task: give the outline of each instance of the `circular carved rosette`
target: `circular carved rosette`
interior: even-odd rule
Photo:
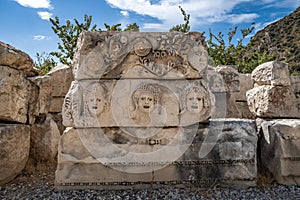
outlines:
[[[133,41],[133,49],[134,51],[137,55],[142,57],[148,55],[150,52],[152,48],[152,45],[151,44],[147,39],[143,38],[138,38]]]

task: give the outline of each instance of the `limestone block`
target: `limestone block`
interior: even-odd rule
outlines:
[[[62,113],[49,113],[49,114],[51,117],[55,122],[56,123],[60,133],[61,136],[66,128],[63,124]]]
[[[255,121],[247,120],[230,119],[228,120],[221,119],[212,121],[210,125],[199,125],[187,127],[183,129],[172,128],[166,129],[159,129],[156,134],[147,138],[139,137],[135,137],[129,134],[130,130],[125,130],[121,128],[99,129],[92,128],[88,129],[83,129],[67,128],[60,140],[58,158],[58,165],[55,178],[55,185],[61,189],[81,189],[85,188],[108,189],[149,188],[151,182],[151,186],[158,187],[161,185],[183,184],[194,184],[199,187],[209,186],[217,181],[221,185],[229,187],[247,187],[256,185],[256,145],[257,141]]]
[[[231,99],[234,103],[234,105],[236,108],[236,112],[233,110],[232,114],[233,113],[232,117],[239,118],[255,119],[255,115],[254,114],[250,112],[247,102],[247,98],[246,93],[247,91],[252,89],[253,88],[253,84],[251,78],[251,74],[239,74],[239,77],[240,89],[238,92],[234,92],[230,93]]]
[[[46,75],[50,77],[50,81],[52,86],[52,96],[55,97],[63,97],[66,95],[73,80],[72,68],[66,65],[62,65],[60,66],[55,67]]]
[[[295,92],[294,94],[293,86],[289,87],[285,86],[280,86],[264,85],[262,86],[255,87],[247,92],[247,100],[250,111],[257,116],[262,118],[267,117],[275,117],[296,118],[300,118],[300,101]]]
[[[300,185],[300,171],[299,167],[300,163],[300,119],[279,119],[269,121],[263,120],[259,123],[262,128],[263,137],[260,139],[261,151],[261,159],[263,164],[273,175],[276,181],[281,184],[290,185]]]
[[[112,81],[104,80],[87,80],[73,83],[65,99],[62,113],[65,126],[78,127],[102,127],[127,126],[131,127],[156,126],[160,127],[169,126],[184,126],[203,121],[207,121],[211,115],[213,104],[214,106],[214,97],[210,92],[204,81],[198,80],[186,80],[182,81],[176,80],[170,80],[166,81],[162,80],[126,79]]]
[[[228,92],[238,92],[240,91],[240,87],[239,74],[237,70],[236,66],[221,65],[216,68],[216,72],[220,73],[222,77],[225,84],[226,90]]]
[[[272,61],[271,62],[267,62],[260,65],[258,67],[254,69],[251,76],[254,83],[258,85],[264,85],[283,86],[287,86],[291,85],[290,77],[289,74],[288,65],[287,63]]]
[[[29,78],[30,80],[36,84],[39,88],[39,95],[38,99],[39,105],[39,114],[47,114],[49,110],[51,102],[52,96],[52,87],[50,79],[50,76],[36,76],[38,77],[33,77]]]
[[[0,120],[8,121],[13,122],[28,123],[32,124],[35,118],[38,114],[38,104],[37,102],[39,93],[38,88],[34,83],[30,81],[25,78],[23,73],[15,69],[3,66],[0,66],[1,73],[0,74]]]
[[[294,93],[295,97],[295,98],[299,100],[300,98],[300,76],[293,76],[289,77],[291,78],[292,89],[292,93]],[[299,102],[296,106],[300,107]]]
[[[78,40],[78,47],[74,56],[74,75],[76,80],[91,78],[141,78],[168,79],[200,78],[204,76],[207,66],[208,55],[203,36],[199,33],[193,33],[185,34],[176,32],[157,33],[127,32],[109,32],[104,31],[100,32],[83,32]]]
[[[34,62],[33,61],[27,54],[13,47],[8,44],[4,43],[0,41],[0,65],[3,66],[7,66],[15,69],[20,70],[27,72],[33,71]]]
[[[215,107],[213,115],[212,114],[213,118],[225,118],[223,117],[232,118],[243,118],[254,119],[254,115],[250,111],[247,104],[246,91],[253,88],[251,77],[249,74],[239,74],[234,66],[217,66],[219,67],[207,69],[207,77],[209,85],[209,89],[213,92],[216,98]]]
[[[52,97],[50,103],[49,111],[47,112],[52,113],[57,113],[62,112],[62,110],[64,99],[63,97]]]
[[[51,115],[46,115],[45,118],[32,125],[31,130],[31,135],[30,142],[31,146],[30,151],[30,158],[31,158],[37,162],[56,162],[57,151],[59,138],[60,138],[60,133],[56,123],[55,122],[52,118]]]
[[[215,70],[215,68],[211,68],[213,69],[207,70],[207,80],[209,84],[209,87],[210,91],[214,93],[227,92],[227,88],[228,88],[223,77],[220,73]]]
[[[1,124],[0,127],[0,186],[12,180],[23,170],[28,159],[29,154],[30,142],[30,128],[26,125],[14,124],[16,125],[7,125]]]

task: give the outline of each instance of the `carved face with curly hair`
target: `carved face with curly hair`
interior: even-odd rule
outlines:
[[[154,119],[152,114],[156,114],[160,115],[160,109],[156,109],[158,108],[159,108],[161,92],[159,88],[159,87],[154,84],[145,84],[140,86],[132,93],[131,100],[132,107],[130,115],[131,119],[137,124],[142,125],[148,125],[152,123]],[[157,110],[157,113],[153,111]]]
[[[153,84],[146,84],[137,88],[132,95],[133,111],[138,110],[142,112],[149,113],[153,111],[158,103],[160,98],[160,90]]]
[[[192,86],[185,89],[185,110],[194,113],[201,113],[207,106],[205,100],[206,102],[207,90],[206,92],[204,88],[201,88],[196,86]]]
[[[99,84],[92,84],[90,88],[86,88],[88,89],[84,92],[85,100],[85,110],[88,111],[89,114],[93,116],[98,115],[103,112],[107,103],[104,97],[105,91]]]

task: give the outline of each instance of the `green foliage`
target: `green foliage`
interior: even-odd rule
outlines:
[[[127,27],[122,30],[121,25],[120,23],[115,25],[113,25],[111,26],[105,23],[104,24],[104,25],[108,32],[109,31],[130,31],[139,32],[139,26],[135,23],[130,24],[126,26]]]
[[[35,67],[42,71],[41,72],[40,75],[44,75],[50,71],[53,67],[57,66],[57,61],[56,63],[53,57],[53,56],[45,52],[41,52],[43,53],[36,53],[36,56],[37,60],[35,62]]]
[[[190,31],[189,18],[190,20],[190,14],[186,14],[185,10],[180,6],[179,7],[184,18],[184,22],[185,22],[184,24],[180,24],[172,27],[169,31],[172,32],[176,32],[174,31],[186,33]]]
[[[139,32],[139,26],[135,23],[127,25],[125,29],[124,30],[124,31],[128,31]]]
[[[96,31],[101,29],[97,29],[97,25],[91,25],[92,20],[92,16],[84,15],[84,21],[83,23],[79,23],[78,19],[74,19],[74,23],[73,23],[69,20],[66,21],[66,24],[60,24],[59,18],[56,15],[55,19],[50,19],[51,24],[52,22],[52,27],[51,27],[54,32],[59,38],[61,41],[61,43],[58,43],[58,48],[59,52],[51,52],[50,54],[53,56],[57,57],[59,59],[60,63],[72,66],[72,62],[76,47],[78,38],[81,32],[86,31]],[[121,26],[121,24],[111,25],[111,26],[105,23],[104,24],[105,28],[109,31],[122,31]],[[123,30],[126,31],[139,31],[139,26],[135,23],[127,25],[127,27]]]
[[[254,52],[247,52],[247,46],[244,46],[243,43],[244,39],[253,31],[254,27],[254,22],[251,27],[246,29],[241,29],[241,38],[237,40],[237,43],[235,44],[232,43],[233,38],[235,38],[238,29],[237,25],[234,29],[229,29],[229,32],[227,34],[227,43],[224,38],[224,33],[220,32],[216,35],[209,30],[209,38],[207,42],[208,46],[208,53],[211,58],[212,62],[216,65],[237,65],[239,72],[244,73],[250,73],[254,68],[263,63],[274,59],[274,57],[270,55],[266,51],[262,53]]]
[[[121,24],[111,25],[113,26],[107,25],[109,24],[104,23],[104,25],[108,32],[109,31],[122,31],[121,26]]]
[[[51,24],[52,22],[52,27],[51,27],[55,34],[61,39],[61,43],[58,43],[58,46],[59,52],[51,52],[51,55],[56,56],[62,64],[65,64],[71,66],[72,58],[73,60],[74,53],[77,43],[78,38],[81,32],[85,30],[90,30],[92,31],[97,30],[97,25],[95,25],[91,26],[92,18],[92,16],[90,16],[84,15],[84,21],[83,23],[79,23],[77,19],[74,19],[75,24],[72,24],[70,20],[66,20],[66,24],[61,25],[58,17],[56,15],[55,19],[50,19]]]

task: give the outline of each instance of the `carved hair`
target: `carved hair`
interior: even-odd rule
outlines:
[[[150,93],[154,98],[154,104],[155,108],[159,103],[160,105],[160,100],[161,92],[160,88],[157,85],[153,84],[146,84],[139,86],[133,93],[131,97],[131,98],[133,109],[134,112],[137,109],[138,105],[139,97],[144,93]]]
[[[107,101],[107,90],[99,83],[93,83],[89,85],[88,86],[85,91],[84,89],[83,95],[84,107],[84,115],[87,116],[91,115],[90,110],[89,112],[88,106],[89,102],[88,101],[88,97],[90,94],[94,94],[96,98],[96,96],[101,95],[105,101],[106,103]]]
[[[201,85],[202,86],[192,85],[188,85],[184,90],[182,96],[182,109],[181,113],[185,112],[187,109],[186,105],[188,93],[189,95],[192,91],[193,92],[200,94],[203,100],[203,108],[205,108],[205,109],[210,106],[209,99],[210,98],[207,90]]]

